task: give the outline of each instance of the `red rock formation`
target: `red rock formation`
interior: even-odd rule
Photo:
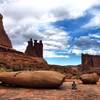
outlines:
[[[12,48],[12,46],[11,42],[4,29],[2,20],[3,18],[3,17],[0,13],[0,45],[3,46],[10,48]]]
[[[14,69],[21,70],[21,69],[25,70],[29,69],[27,70],[32,69],[36,70],[39,69],[47,69],[48,68],[48,64],[47,63],[44,59],[37,57],[32,57],[28,56],[23,53],[19,53],[16,51],[17,52],[13,52],[9,51],[11,52],[7,51],[9,52],[0,52],[0,67],[4,67]]]
[[[25,53],[26,55],[35,57],[39,57],[43,58],[43,44],[41,39],[38,44],[37,40],[34,40],[34,45],[33,47],[33,42],[31,38],[29,42],[28,40],[28,45],[25,51]]]
[[[100,67],[100,55],[92,55],[86,54],[82,54],[82,65],[88,67]]]
[[[27,69],[25,70],[30,69],[37,69],[41,68],[44,69],[48,69],[48,65],[46,61],[43,58],[43,45],[41,40],[38,44],[36,40],[34,42],[34,47],[33,44],[32,38],[29,42],[28,40],[28,45],[25,53],[19,52],[21,51],[16,51],[16,50],[12,48],[12,46],[11,42],[4,29],[2,20],[3,18],[3,17],[0,13],[0,67],[3,67],[15,69],[20,69],[18,70],[23,69],[23,70]]]
[[[29,56],[33,56],[36,57],[36,53],[32,51],[34,51],[33,44],[33,42],[31,38],[29,42],[28,40],[28,45],[26,49],[25,54]]]

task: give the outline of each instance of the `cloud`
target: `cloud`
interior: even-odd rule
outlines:
[[[51,58],[69,58],[69,56],[68,55],[64,55],[60,54],[60,55],[53,51],[49,51],[48,50],[44,51],[44,57]]]
[[[99,42],[100,36],[99,38],[100,34],[100,33],[96,33],[94,34],[90,34],[87,36],[80,36],[80,38],[76,38],[76,40],[75,44],[70,50],[70,52],[74,53],[79,55],[79,54],[83,53],[94,54],[100,54],[100,40]]]
[[[100,38],[100,33],[96,33],[94,34],[90,34],[88,35],[92,38],[96,38],[97,40],[97,42]]]
[[[70,46],[69,41],[71,38],[70,33],[66,31],[56,27],[52,26],[51,23],[54,22],[64,19],[69,19],[67,20],[73,19],[77,19],[85,15],[89,9],[100,4],[99,0],[63,0],[65,1],[59,0],[2,0],[4,1],[0,2],[0,11],[4,16],[4,26],[6,31],[11,39],[15,49],[19,50],[24,51],[28,41],[30,37],[31,38],[39,40],[43,40],[44,44],[44,52],[47,52],[43,55],[46,57],[51,57],[51,55],[53,55],[52,57],[63,57],[63,55],[58,55],[57,52],[58,51],[54,52],[55,51],[50,52],[49,50],[62,50],[66,49]],[[77,53],[81,52],[81,49],[79,48],[89,47],[88,49],[93,46],[92,43],[94,44],[96,43],[100,43],[99,40],[97,42],[95,39],[93,40],[89,37],[80,37],[79,39],[75,40],[76,42],[76,47],[73,47],[73,53],[79,54]],[[94,16],[98,16],[96,12],[96,15],[94,12]],[[95,19],[99,20],[98,17]],[[89,26],[88,24],[86,27]],[[98,24],[97,22],[96,26]],[[48,55],[45,54],[48,53]],[[92,18],[90,21],[91,22]]]
[[[59,49],[57,50],[65,49],[67,47],[69,39],[70,39],[69,33],[60,29],[50,26],[46,28],[44,32],[41,33],[44,34],[44,40],[43,38],[45,46],[43,47],[46,49]]]
[[[85,11],[96,5],[100,4],[99,1],[100,0],[74,0],[76,1],[70,0],[64,0],[62,3],[62,0],[33,0],[35,1],[31,0],[5,0],[5,2],[3,3],[1,3],[1,7],[4,14],[8,16],[11,16],[16,19],[24,18],[26,16],[33,16],[39,19],[43,18],[47,16],[47,20],[49,15],[50,16],[49,18],[54,20],[58,19],[67,18],[71,19],[72,17],[72,19],[77,18],[83,15],[84,15]]]
[[[24,43],[14,45],[13,48],[19,51],[25,52],[26,46],[27,46],[27,42],[22,42]]]
[[[99,40],[99,37],[98,39],[96,38],[91,34],[92,35],[86,36],[79,36],[81,37],[76,40],[76,45],[82,48],[88,48],[99,47],[100,45],[97,40]]]
[[[84,28],[100,28],[100,10],[98,9],[92,9],[92,11],[90,13],[92,17],[89,22],[82,26]]]

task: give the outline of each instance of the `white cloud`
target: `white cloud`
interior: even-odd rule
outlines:
[[[78,47],[74,46],[72,50],[72,54],[73,53],[77,55],[80,55],[83,51]]]
[[[90,19],[90,21],[83,26],[81,27],[86,28],[96,28],[100,27],[100,10],[94,9],[96,10],[93,10],[90,12],[93,17]]]
[[[67,48],[69,46],[68,42],[70,38],[69,33],[64,31],[61,29],[56,28],[49,24],[52,22],[54,22],[58,20],[67,19],[76,19],[84,15],[87,10],[96,5],[98,5],[100,4],[99,0],[59,0],[5,0],[1,3],[0,1],[0,12],[3,13],[4,17],[4,24],[5,28],[13,43],[15,49],[16,48],[18,50],[24,51],[26,45],[26,41],[28,41],[30,37],[31,38],[40,40],[41,38],[44,42],[44,50],[48,49],[53,50],[51,49],[60,50]],[[49,57],[52,55],[54,55],[54,57],[57,57],[58,55],[54,53],[48,52],[51,55],[47,56]],[[72,51],[77,53],[81,52],[80,49],[79,49]],[[63,55],[59,55],[59,57],[63,57]],[[97,18],[96,18],[97,20],[99,19]],[[97,23],[98,25],[98,20]],[[83,38],[82,40],[84,40]],[[43,31],[40,31],[41,30]]]
[[[2,7],[1,12],[2,10],[4,14],[8,16],[13,16],[13,18],[18,18],[16,19],[24,18],[26,16],[33,16],[37,18],[38,19],[42,19],[42,18],[46,20],[46,21],[49,20],[51,21],[52,19],[53,21],[57,19],[68,18],[77,18],[85,14],[84,13],[84,12],[95,5],[96,5],[100,4],[99,0],[63,0],[65,1],[59,0],[10,0],[6,4],[6,0],[5,1],[5,3],[2,3],[1,5],[1,9]]]
[[[56,52],[52,51],[45,50],[44,53],[44,57],[47,58],[45,57],[50,58],[69,58],[69,56],[67,55],[63,55],[59,54],[61,55],[54,53]]]
[[[60,29],[54,28],[56,27],[48,26],[50,27],[45,27],[45,31],[41,34],[44,34],[44,40],[43,38],[44,42],[44,45],[45,43],[44,48],[47,49],[59,49],[57,50],[65,49],[67,47],[69,39],[70,39],[69,35],[70,34]]]
[[[25,41],[24,43],[20,45],[21,44],[17,45],[19,44],[15,45],[14,44],[14,49],[17,49],[19,51],[25,52],[25,51],[27,44]]]
[[[91,48],[86,49],[82,50],[81,48],[77,47],[74,48],[73,46],[73,49],[70,50],[70,52],[75,54],[78,55],[83,54],[81,53],[88,54],[96,55],[100,54],[100,51],[99,50],[100,48]]]
[[[80,37],[76,39],[76,42],[74,46],[70,49],[69,54],[70,52],[73,53],[78,54],[78,55],[82,53],[95,54],[100,54],[100,36],[99,38],[100,34],[100,33],[93,33],[95,34],[90,34],[87,36],[80,36]]]
[[[90,37],[100,39],[100,33],[96,33],[94,34],[89,34]]]
[[[83,53],[92,54],[93,55],[100,54],[100,51],[97,51],[92,48],[89,49],[85,50],[84,49]]]
[[[18,34],[25,33],[26,35],[25,31],[27,31],[31,30],[31,32],[37,32],[40,26],[41,28],[41,26],[45,27],[45,23],[47,25],[48,23],[63,19],[63,18],[67,18],[71,19],[77,18],[85,14],[84,13],[84,12],[95,5],[97,5],[99,4],[99,0],[64,0],[62,3],[62,0],[6,0],[1,3],[0,4],[0,12],[2,12],[4,16],[4,25],[9,36],[11,36],[17,33]],[[21,33],[18,31],[22,31]],[[29,34],[29,32],[26,33]],[[30,29],[28,28],[31,27]],[[26,29],[27,27],[27,30]]]

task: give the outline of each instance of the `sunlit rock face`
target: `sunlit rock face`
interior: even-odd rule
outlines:
[[[92,67],[92,68],[96,67],[100,67],[100,55],[92,55],[86,54],[82,54],[82,65],[85,67]]]
[[[4,29],[3,24],[3,17],[0,13],[0,46],[9,47],[7,48],[12,48],[12,44],[9,38]]]

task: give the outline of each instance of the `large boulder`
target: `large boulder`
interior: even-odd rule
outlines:
[[[0,75],[0,80],[2,83],[6,83],[12,85],[26,87],[41,88],[57,88],[61,86],[64,81],[65,77],[66,76],[58,72],[52,71],[20,71],[18,72],[1,72]]]
[[[80,78],[84,85],[85,84],[96,84],[98,81],[99,80],[99,76],[95,73],[90,73],[92,74],[84,74],[80,76]]]

